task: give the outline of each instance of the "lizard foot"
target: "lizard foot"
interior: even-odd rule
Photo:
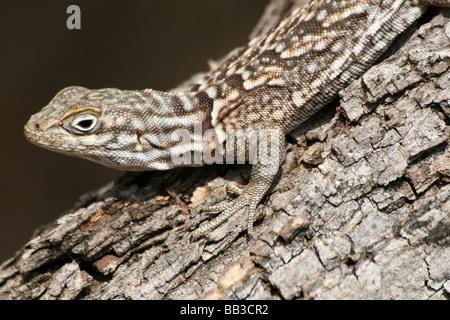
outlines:
[[[221,212],[217,217],[198,228],[192,233],[191,240],[194,241],[201,237],[214,228],[221,224],[245,206],[249,206],[248,213],[247,230],[250,237],[253,232],[253,224],[256,213],[256,208],[261,199],[267,191],[267,187],[263,185],[250,187],[250,183],[247,187],[242,188],[232,185],[227,185],[227,191],[240,195],[239,197],[227,203],[220,205],[206,207],[201,210],[204,212]]]

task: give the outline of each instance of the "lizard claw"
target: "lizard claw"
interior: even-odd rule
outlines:
[[[242,193],[244,189],[233,184],[227,184],[226,189],[226,191],[233,194],[238,195],[242,194]]]
[[[215,205],[203,207],[201,211],[204,212],[222,212],[230,206],[230,203],[224,203],[226,204]],[[237,195],[238,195],[242,194],[243,190],[243,188],[241,188],[233,184],[227,184],[226,188],[227,192]]]
[[[217,217],[203,225],[197,229],[193,232],[191,237],[192,241],[194,241],[201,237],[214,228],[221,224],[241,209],[249,204],[249,196],[244,193],[237,198],[228,203],[221,205],[205,207],[201,211],[208,212],[221,212]],[[256,207],[253,209],[249,209],[249,217],[255,215]],[[250,235],[252,231],[253,225],[253,220],[249,224],[250,228],[248,230]]]
[[[239,197],[226,204],[206,207],[201,210],[205,212],[221,212],[217,217],[195,230],[192,234],[191,241],[194,241],[201,237],[214,228],[221,224],[245,206],[249,206],[248,212],[247,231],[249,236],[251,237],[253,233],[253,224],[256,213],[257,204],[258,204],[264,195],[268,188],[267,184],[253,185],[248,184],[245,188],[239,188],[234,185],[232,193],[236,191],[240,193]]]

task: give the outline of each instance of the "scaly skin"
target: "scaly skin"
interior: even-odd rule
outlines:
[[[165,170],[181,166],[197,166],[209,163],[204,156],[215,153],[212,160],[221,161],[225,158],[251,162],[253,166],[249,184],[241,190],[238,198],[224,206],[207,208],[208,211],[217,210],[222,212],[216,219],[201,226],[191,235],[194,240],[202,236],[245,206],[249,206],[248,233],[252,234],[256,207],[271,185],[280,166],[285,142],[284,135],[300,125],[334,98],[342,88],[364,73],[386,49],[396,37],[421,16],[429,5],[450,7],[450,0],[346,0],[316,0],[295,11],[267,33],[255,38],[189,91],[178,93],[168,93],[151,90],[127,91],[116,89],[91,90],[80,87],[70,87],[59,92],[51,102],[37,114],[33,115],[25,127],[25,135],[30,142],[50,150],[91,160],[116,169],[132,171]],[[266,143],[270,152],[260,152]],[[256,158],[251,150],[257,150]],[[233,147],[230,142],[236,140]]]

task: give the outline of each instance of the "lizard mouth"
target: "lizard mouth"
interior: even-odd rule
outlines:
[[[64,151],[70,151],[68,150],[61,150],[60,145],[61,145],[59,137],[56,137],[52,135],[46,134],[42,129],[42,125],[32,119],[30,119],[24,127],[24,134],[26,138],[29,142],[33,144],[51,151],[61,152],[64,153]]]
[[[44,136],[39,130],[39,124],[32,125],[28,122],[24,127],[24,134],[27,140],[31,143],[36,145],[53,151],[55,149],[51,147],[52,145],[48,138],[49,137]]]
[[[29,121],[24,127],[24,134],[26,138],[29,142],[33,142],[33,143],[37,142],[38,138],[39,137],[40,137],[39,133],[40,126],[39,124],[31,125]]]
[[[24,134],[27,140],[32,143],[41,147],[54,151],[60,143],[61,137],[58,135],[57,130],[52,130],[55,126],[55,122],[48,122],[44,124],[37,119],[36,115],[32,115],[24,127]]]

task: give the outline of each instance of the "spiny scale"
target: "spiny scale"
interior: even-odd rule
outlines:
[[[249,184],[240,191],[239,197],[227,205],[212,208],[223,212],[217,218],[203,225],[191,235],[196,240],[245,206],[249,206],[248,231],[251,235],[256,207],[272,183],[281,162],[285,142],[284,135],[302,123],[336,96],[338,92],[370,67],[396,37],[422,15],[428,5],[450,7],[450,0],[313,0],[306,6],[295,11],[269,32],[254,39],[246,46],[233,55],[188,92],[168,93],[151,90],[127,91],[116,89],[91,90],[80,87],[71,87],[63,90],[45,107],[31,118],[25,127],[25,135],[29,141],[47,149],[91,160],[120,170],[164,170],[183,165],[201,165],[206,161],[178,162],[177,154],[208,154],[236,138],[243,138],[244,159],[249,160],[249,150],[255,147],[261,149],[261,136],[269,140],[274,154],[260,156],[252,165],[252,172]],[[225,151],[233,151],[234,158],[240,156],[237,144]],[[213,130],[213,139],[203,139],[203,133]]]
[[[351,1],[312,1],[305,9],[299,8],[268,34],[255,38],[232,59],[227,62],[194,90],[206,92],[214,101],[212,113],[212,124],[217,128],[239,128],[261,120],[273,122],[282,126],[285,132],[291,131],[333,98],[337,92],[365,71],[381,54],[396,36],[404,30],[424,12],[425,7],[416,5],[415,1],[393,0],[386,1],[355,0]]]

